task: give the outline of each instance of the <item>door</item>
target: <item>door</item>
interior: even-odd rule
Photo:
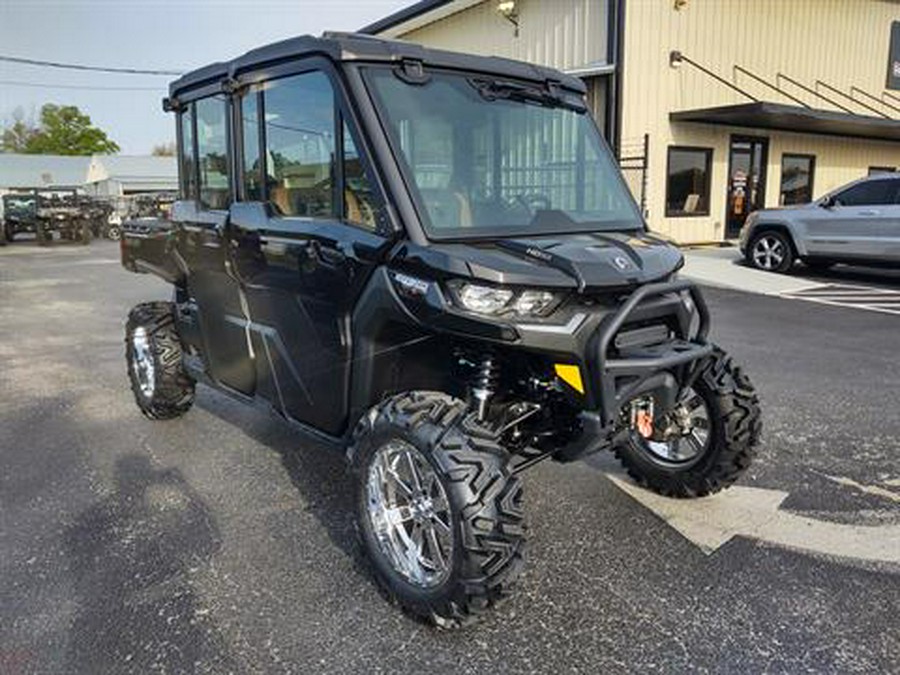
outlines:
[[[231,195],[229,186],[227,104],[222,96],[213,96],[193,102],[181,115],[182,179],[183,200],[176,203],[172,216],[177,228],[177,252],[188,268],[187,285],[200,326],[203,344],[199,345],[208,374],[219,384],[246,395],[252,394],[255,387],[255,373],[246,333],[233,317],[242,315],[239,283],[228,271],[225,236]]]
[[[252,197],[232,207],[228,233],[234,268],[246,295],[248,318],[246,323],[256,357],[258,394],[269,399],[284,415],[331,434],[340,434],[346,422],[350,369],[350,312],[363,286],[390,243],[390,238],[376,232],[379,212],[371,178],[358,155],[358,138],[344,121],[331,80],[325,72],[316,70],[275,80],[245,94],[241,103],[245,194]],[[254,128],[256,119],[264,120],[260,134]],[[251,199],[258,188],[260,200]]]
[[[900,178],[883,177],[860,181],[832,194],[827,199],[820,201],[820,206],[804,216],[803,220],[808,240],[808,250],[811,255],[840,259],[864,258],[879,261],[900,260]]]
[[[768,138],[740,136],[732,136],[729,155],[729,168],[726,201],[726,238],[737,238],[748,215],[753,211],[764,208],[768,146]]]

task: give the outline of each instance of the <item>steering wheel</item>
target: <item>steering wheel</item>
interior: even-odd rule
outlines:
[[[514,201],[525,207],[529,212],[533,214],[540,210],[550,210],[553,202],[549,196],[539,193],[521,193],[515,196]]]

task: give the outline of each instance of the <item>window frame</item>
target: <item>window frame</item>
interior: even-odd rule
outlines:
[[[298,218],[328,222],[333,221],[367,232],[385,235],[392,229],[388,219],[386,193],[371,161],[372,150],[364,131],[348,101],[344,84],[335,69],[329,61],[320,57],[311,57],[263,70],[253,71],[242,75],[241,88],[231,96],[235,113],[233,123],[235,134],[236,181],[239,187],[237,200],[248,201],[245,190],[243,98],[248,95],[257,95],[257,129],[260,158],[259,167],[260,201],[267,204],[269,200],[269,188],[267,178],[267,153],[265,124],[266,96],[266,84],[311,73],[322,73],[331,84],[334,116],[334,154],[335,158],[332,214],[328,216],[280,216],[286,218]],[[375,210],[375,222],[373,227],[347,220],[347,206],[344,199],[345,165],[343,127],[345,123],[353,139],[365,177],[371,186],[377,204]]]
[[[816,161],[816,155],[807,153],[783,152],[781,158],[779,181],[779,200],[778,205],[782,206],[786,205],[783,200],[784,163],[786,158],[797,159],[804,159],[809,160],[809,204],[814,200],[815,177]]]
[[[178,149],[179,196],[182,201],[199,201],[199,168],[197,160],[197,144],[196,119],[194,101],[192,100],[184,104],[177,114],[176,133],[176,141]],[[185,154],[184,141],[184,119],[187,115],[191,129],[191,146],[193,183],[195,190],[193,195],[189,194],[190,181],[184,171]]]
[[[712,171],[714,152],[714,148],[701,146],[677,145],[668,145],[667,149],[665,183],[664,210],[666,218],[686,218],[709,217],[711,213],[711,199]],[[671,157],[673,151],[683,151],[703,153],[705,157],[706,178],[704,188],[706,195],[706,207],[704,211],[685,212],[681,211],[674,211],[669,208]]]

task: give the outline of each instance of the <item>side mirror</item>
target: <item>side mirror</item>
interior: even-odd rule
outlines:
[[[835,206],[837,203],[836,199],[832,196],[827,196],[820,201],[819,205],[824,208],[829,209]]]

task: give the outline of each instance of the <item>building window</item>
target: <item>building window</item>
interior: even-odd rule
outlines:
[[[260,160],[260,154],[258,101],[259,97],[256,92],[250,92],[243,97],[241,104],[242,161],[243,199],[250,201],[260,201],[262,197],[261,187],[262,171]]]
[[[812,201],[815,160],[813,155],[791,154],[782,154],[781,174],[780,205],[804,204]]]
[[[335,127],[335,106],[333,89],[327,76],[320,72],[311,72],[266,83],[264,94],[266,169],[267,194],[269,200],[284,216],[327,217],[335,215],[334,185]]]
[[[191,104],[184,111],[180,113],[181,143],[180,165],[182,194],[182,199],[193,200],[197,198],[196,183],[196,173],[193,124],[193,105]]]
[[[200,100],[195,103],[198,166],[199,170],[199,193],[201,206],[214,210],[226,210],[230,204],[230,194],[228,177],[227,134],[227,109],[225,99],[218,95]]]
[[[868,174],[869,176],[889,173],[893,173],[897,171],[897,167],[881,166],[870,166],[868,169]]]
[[[676,146],[669,146],[668,151],[666,193],[666,217],[707,216],[710,212],[710,188],[711,166],[713,152],[712,148],[700,148]]]

